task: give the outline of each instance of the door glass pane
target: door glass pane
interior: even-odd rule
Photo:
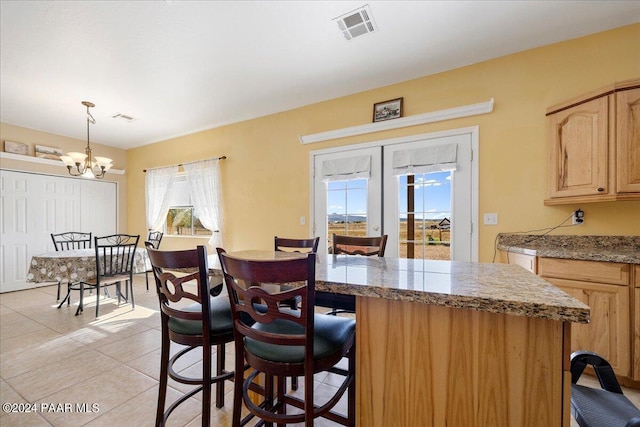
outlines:
[[[332,234],[336,234],[354,236],[367,236],[367,179],[352,179],[354,180],[332,181],[327,184],[327,208],[326,217],[328,234],[327,239],[327,248],[332,248]]]
[[[399,198],[398,202],[399,234],[398,239],[401,258],[413,258],[443,260],[451,260],[451,227],[451,172],[433,172],[399,177]]]

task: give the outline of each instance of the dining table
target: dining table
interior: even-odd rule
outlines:
[[[91,248],[49,252],[33,255],[30,262],[26,278],[27,282],[41,283],[56,282],[66,283],[84,281],[92,279],[96,277],[96,254],[95,249]],[[133,268],[134,274],[147,272],[151,266],[146,249],[138,247],[135,253]]]
[[[590,308],[548,282],[518,265],[343,255],[318,254],[315,280],[316,300],[320,294],[341,296],[355,299],[356,337],[356,426],[440,426],[445,425],[486,426],[570,426],[570,355],[571,323],[588,323]],[[307,255],[264,250],[229,251],[228,256],[252,260],[274,260]],[[209,255],[209,267],[212,274],[221,275],[217,255]]]

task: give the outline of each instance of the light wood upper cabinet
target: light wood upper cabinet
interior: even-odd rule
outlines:
[[[545,205],[622,200],[640,200],[640,79],[618,84],[551,107],[547,110],[550,147],[550,181],[549,198],[545,201]]]
[[[617,192],[624,193],[640,192],[640,88],[616,93],[617,128],[616,132],[617,150]]]
[[[550,129],[552,169],[551,184],[551,197],[565,197],[589,195],[597,195],[601,193],[608,193],[607,177],[608,167],[608,118],[609,104],[607,96],[596,99],[559,112],[549,117]]]

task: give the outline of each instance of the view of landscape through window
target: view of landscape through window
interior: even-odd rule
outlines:
[[[174,206],[169,209],[166,220],[165,234],[170,235],[197,236],[195,235],[210,235],[212,232],[204,228],[197,216],[195,209],[191,206]]]
[[[404,258],[411,258],[445,260],[451,260],[450,244],[451,228],[451,172],[435,172],[398,177],[399,193],[398,207],[399,231],[399,257]],[[367,236],[367,179],[362,179],[328,182],[327,193],[328,248],[332,247],[331,237],[333,233],[354,236]]]

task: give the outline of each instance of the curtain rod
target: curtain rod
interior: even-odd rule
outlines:
[[[208,159],[200,160],[192,162],[188,162],[187,164],[191,163],[195,163],[200,161],[211,160],[223,160],[227,158],[226,156],[219,156],[221,157],[216,157]],[[169,166],[160,166],[162,167],[153,168],[151,169],[156,169],[166,167],[171,167]],[[183,164],[178,164],[176,165],[172,165],[175,166],[183,166]],[[143,172],[146,173],[147,171],[147,169],[143,169]]]

